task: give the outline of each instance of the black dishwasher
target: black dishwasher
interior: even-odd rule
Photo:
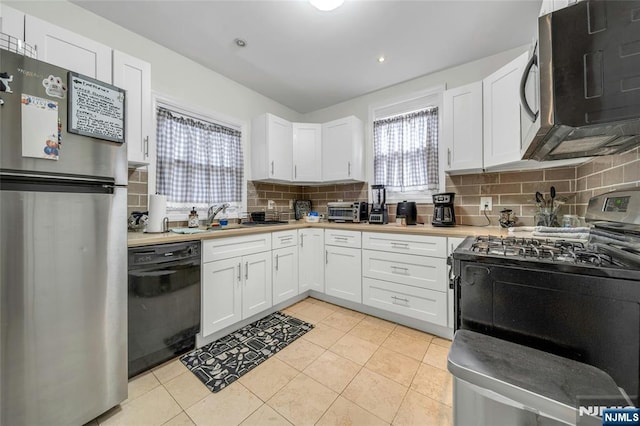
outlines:
[[[129,248],[128,253],[128,376],[132,377],[195,347],[195,336],[200,331],[201,303],[200,265],[200,241]]]

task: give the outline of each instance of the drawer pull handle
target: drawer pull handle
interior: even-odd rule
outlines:
[[[409,303],[409,300],[405,298],[401,298],[396,296],[392,296],[393,302],[401,301],[405,303]]]
[[[403,248],[407,249],[409,248],[409,244],[407,243],[395,242],[391,242],[392,247],[395,248]]]
[[[289,237],[281,237],[280,240],[281,243],[290,242],[292,240],[292,236],[287,236]]]
[[[409,275],[409,269],[405,267],[400,267],[392,265],[391,268],[391,272],[397,274]],[[398,272],[398,271],[402,271],[403,272]]]
[[[249,280],[248,279],[248,274],[249,270],[248,266],[248,262],[246,262],[245,265],[245,281]],[[246,282],[245,283],[246,285]]]

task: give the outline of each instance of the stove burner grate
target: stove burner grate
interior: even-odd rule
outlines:
[[[611,266],[616,265],[611,255],[597,251],[597,247],[590,247],[581,242],[572,241],[529,238],[509,237],[480,236],[476,238],[470,249],[472,252],[510,257],[520,257],[524,259],[546,260],[554,262],[561,262],[599,266]]]

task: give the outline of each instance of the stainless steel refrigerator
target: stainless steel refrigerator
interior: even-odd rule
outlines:
[[[124,122],[122,115],[124,95],[115,88],[69,72],[64,69],[4,50],[0,50],[0,359],[0,425],[61,425],[84,424],[127,398],[127,188],[127,162],[126,145],[120,137]],[[68,106],[82,121],[69,121]],[[101,90],[108,96],[116,93],[119,99],[100,99]]]

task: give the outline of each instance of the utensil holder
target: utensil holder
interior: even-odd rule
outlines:
[[[556,209],[546,208],[542,208],[534,215],[534,222],[535,226],[560,227],[557,216],[557,212]]]

